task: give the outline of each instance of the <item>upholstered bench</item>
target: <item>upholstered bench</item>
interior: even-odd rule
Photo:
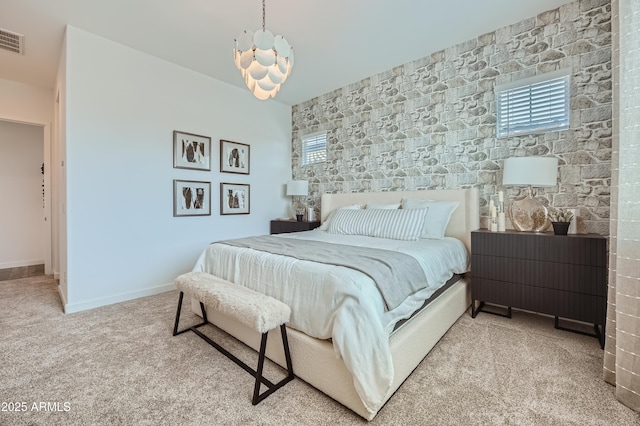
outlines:
[[[192,331],[256,378],[252,403],[254,406],[261,401],[294,378],[286,331],[285,323],[289,320],[291,313],[289,306],[269,296],[254,291],[246,287],[229,282],[213,275],[202,272],[191,272],[178,276],[175,281],[177,287],[180,291],[178,305],[173,333],[174,337],[187,331]],[[217,311],[232,318],[262,334],[257,370],[253,369],[197,329],[209,323],[207,318],[205,305],[209,308]],[[287,376],[276,384],[263,377],[263,369],[268,332],[280,326],[287,367]],[[203,322],[179,331],[178,329],[184,292],[199,300]],[[261,384],[265,385],[268,389],[260,395]]]

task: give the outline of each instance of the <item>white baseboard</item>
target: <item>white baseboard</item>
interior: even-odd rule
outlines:
[[[44,264],[45,263],[43,259],[38,259],[40,260],[28,260],[20,261],[4,262],[0,263],[0,269],[6,269],[20,267],[21,267]]]
[[[63,300],[65,313],[72,313],[126,301],[162,293],[165,292],[175,290],[176,288],[174,283],[171,283],[145,289],[132,292],[123,293],[103,298],[89,300],[84,302],[69,304],[64,301]]]

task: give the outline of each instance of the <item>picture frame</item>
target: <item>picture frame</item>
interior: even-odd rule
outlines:
[[[220,172],[243,174],[250,174],[250,145],[226,140],[220,140]]]
[[[173,154],[174,160],[173,167],[176,168],[211,171],[211,139],[210,137],[179,131],[173,131]]]
[[[211,216],[211,183],[202,181],[180,180],[176,179],[174,181],[173,202],[173,217],[194,216]]]
[[[223,215],[246,214],[250,213],[250,184],[226,183],[220,183],[220,214]]]

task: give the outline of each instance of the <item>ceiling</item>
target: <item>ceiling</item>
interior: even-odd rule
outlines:
[[[283,35],[295,49],[295,65],[289,79],[284,83],[275,100],[290,105],[294,105],[450,46],[565,4],[567,0],[266,0],[266,28],[274,33]],[[244,89],[251,96],[232,60],[233,40],[244,30],[257,30],[262,26],[262,4],[259,0],[0,0],[0,28],[25,35],[25,56],[0,49],[0,78],[47,88],[53,87],[65,26],[68,24]]]

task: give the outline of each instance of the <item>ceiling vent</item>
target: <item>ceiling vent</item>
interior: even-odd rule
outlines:
[[[8,30],[0,29],[0,49],[8,50],[15,53],[24,54],[24,36],[20,34],[14,33]]]

